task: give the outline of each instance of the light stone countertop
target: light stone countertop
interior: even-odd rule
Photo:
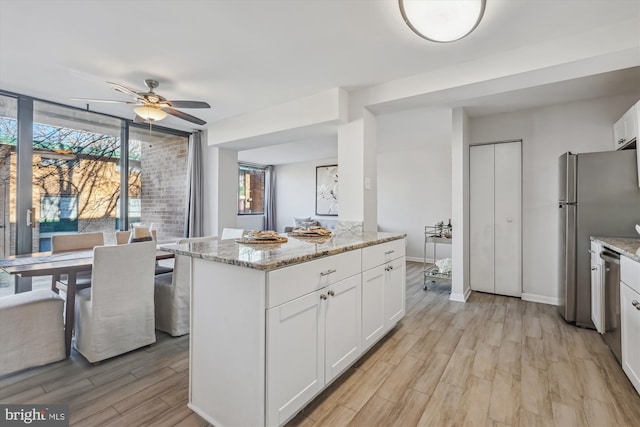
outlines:
[[[640,238],[620,237],[611,237],[591,236],[591,240],[599,241],[604,246],[640,263]]]
[[[341,233],[333,236],[327,240],[322,239],[288,236],[288,241],[284,243],[256,244],[237,243],[234,239],[224,240],[215,240],[182,244],[160,245],[163,251],[196,258],[267,271],[291,265],[306,262],[318,258],[358,249],[386,242],[405,238],[406,234],[379,232],[365,232],[356,234],[350,233]]]

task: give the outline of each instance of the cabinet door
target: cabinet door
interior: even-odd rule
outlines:
[[[385,285],[386,273],[384,264],[363,272],[362,277],[362,327],[363,349],[367,349],[381,338],[386,331],[385,326]]]
[[[478,146],[471,146],[470,151],[470,253],[469,257],[470,267],[470,285],[473,290],[494,293],[494,233],[494,144]]]
[[[389,329],[399,321],[405,315],[405,291],[406,285],[405,262],[405,257],[401,257],[385,265],[385,296],[384,305],[385,321],[387,326],[385,330]]]
[[[299,410],[318,392],[324,387],[324,337],[325,333],[324,302],[320,297],[322,291],[317,291],[271,309],[267,310],[267,373],[267,425],[280,425]]]
[[[499,294],[520,297],[522,292],[522,273],[521,268],[522,264],[521,257],[522,249],[521,238],[522,234],[521,227],[521,142],[499,143],[495,145],[495,181],[494,185],[495,193],[494,197],[495,203],[495,235],[494,239],[495,257],[494,261],[495,293]]]
[[[325,381],[329,382],[356,360],[361,355],[361,273],[327,287],[325,339]]]
[[[623,283],[621,283],[620,295],[621,303],[620,311],[621,313],[621,336],[622,358],[622,366],[624,371],[638,392],[640,392],[640,311],[636,306],[640,306],[640,295]]]
[[[619,119],[619,120],[615,122],[614,127],[614,149],[618,149],[625,145],[626,140],[627,140],[625,124],[626,114]]]

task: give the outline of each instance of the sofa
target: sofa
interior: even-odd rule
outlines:
[[[283,229],[285,233],[291,232],[295,228],[299,227],[320,226],[332,230],[336,228],[337,222],[337,218],[334,217],[330,218],[314,217],[316,218],[308,217],[294,217],[293,226],[287,226]]]

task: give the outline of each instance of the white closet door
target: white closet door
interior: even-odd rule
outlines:
[[[494,293],[494,202],[494,144],[489,145],[475,146],[470,147],[470,286],[472,290]]]
[[[495,293],[503,295],[516,296],[521,296],[521,263],[521,232],[521,142],[495,144],[495,268]]]

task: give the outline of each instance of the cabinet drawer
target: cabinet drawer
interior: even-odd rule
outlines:
[[[362,266],[364,271],[385,263],[394,259],[396,259],[405,255],[405,238],[381,244],[362,248]]]
[[[319,289],[361,272],[361,250],[358,249],[283,268],[269,272],[267,277],[267,308],[271,308]]]
[[[640,263],[633,260],[624,256],[620,256],[620,280],[626,284],[638,293],[640,293]]]

